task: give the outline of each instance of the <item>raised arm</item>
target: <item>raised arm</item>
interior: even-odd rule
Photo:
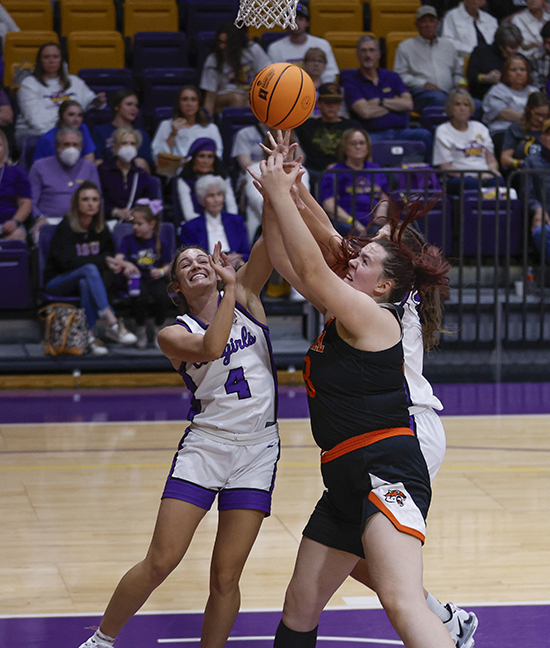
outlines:
[[[252,249],[248,260],[237,272],[237,301],[245,305],[247,309],[256,319],[265,324],[266,318],[260,296],[261,291],[271,275],[273,268],[268,253],[266,243],[262,235],[256,242]]]

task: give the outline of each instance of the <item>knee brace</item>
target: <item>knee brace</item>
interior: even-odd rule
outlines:
[[[300,632],[292,630],[285,625],[282,620],[281,620],[276,633],[274,643],[274,648],[315,648],[317,639],[318,626],[309,632]]]

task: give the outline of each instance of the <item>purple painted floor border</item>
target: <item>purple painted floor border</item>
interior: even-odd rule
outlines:
[[[475,612],[479,619],[479,627],[475,636],[478,648],[545,648],[548,644],[547,622],[550,617],[550,604],[526,605],[474,606],[466,608]],[[77,648],[92,632],[86,629],[99,623],[99,617],[81,616],[40,617],[28,617],[0,618],[0,646],[6,648]],[[382,610],[337,609],[325,611],[321,617],[318,646],[322,648],[338,648],[365,645],[365,639],[371,639],[369,645],[390,646],[399,645],[398,638]],[[196,613],[137,614],[120,635],[115,648],[158,648],[162,646],[187,646],[198,648],[198,642],[188,640],[199,637],[203,615]],[[228,645],[237,648],[269,648],[280,617],[280,612],[243,612],[239,614]],[[176,642],[178,638],[187,640]]]
[[[0,424],[20,423],[141,421],[184,420],[190,405],[190,393],[184,389],[96,389],[77,391],[72,390],[8,391],[0,392]],[[434,386],[434,390],[445,406],[442,414],[446,416],[464,416],[545,414],[550,413],[550,383],[492,383],[488,384],[446,384]],[[307,400],[304,388],[283,386],[279,391],[279,418],[308,418]]]

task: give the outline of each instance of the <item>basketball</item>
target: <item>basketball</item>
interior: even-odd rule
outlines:
[[[259,121],[271,128],[283,130],[293,129],[302,124],[312,114],[316,101],[316,92],[314,84],[309,75],[296,65],[288,63],[274,63],[261,70],[256,76],[250,88],[250,105],[253,112]]]

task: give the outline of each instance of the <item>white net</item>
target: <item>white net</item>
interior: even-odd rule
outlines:
[[[235,25],[240,28],[244,25],[258,28],[264,26],[271,28],[278,25],[285,29],[289,27],[296,29],[296,23],[295,21],[297,5],[299,0],[240,0],[240,6]]]

